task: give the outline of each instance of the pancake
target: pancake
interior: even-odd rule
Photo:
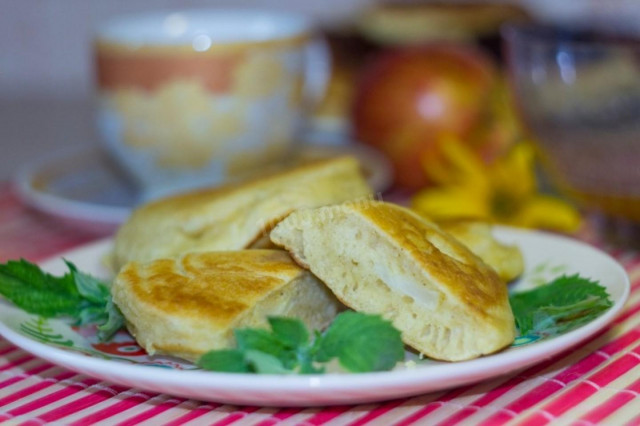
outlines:
[[[244,250],[233,252],[208,252],[188,254],[178,259],[163,259],[145,263],[133,262],[126,265],[117,276],[112,288],[113,300],[125,317],[128,329],[138,342],[150,355],[159,354],[170,355],[193,361],[209,350],[234,347],[233,329],[248,327],[267,327],[267,316],[299,317],[311,330],[323,330],[332,320],[342,306],[326,287],[309,272],[298,266],[283,250]]]
[[[279,223],[270,234],[274,243],[287,249],[298,263],[307,268],[325,283],[342,302],[357,311],[380,314],[391,321],[401,331],[404,342],[430,358],[449,361],[466,360],[495,352],[509,345],[515,339],[515,326],[506,287],[495,271],[456,239],[444,232],[435,224],[421,217],[410,210],[390,203],[371,201],[296,211]]]
[[[195,252],[225,250],[240,250],[248,247],[265,235],[274,224],[295,209],[328,205],[371,196],[371,191],[360,171],[360,166],[357,160],[351,157],[319,160],[296,167],[287,171],[256,178],[247,182],[173,196],[137,208],[116,234],[113,261],[115,271],[130,261],[147,261],[163,258],[172,258],[187,252]]]
[[[485,263],[494,268],[502,280],[506,282],[512,281],[521,275],[524,270],[524,262],[522,254],[519,247],[502,243],[495,238],[492,234],[492,229],[489,223],[471,220],[449,220],[436,222],[443,230],[451,235],[461,242],[482,259]]]

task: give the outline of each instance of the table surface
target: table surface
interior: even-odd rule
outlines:
[[[632,292],[624,311],[612,325],[580,346],[526,370],[496,379],[449,390],[375,404],[313,408],[267,408],[209,403],[124,388],[68,371],[29,354],[0,338],[0,421],[29,425],[49,424],[207,424],[305,425],[424,424],[452,425],[461,424],[508,424],[540,425],[546,423],[588,425],[597,424],[640,425],[640,253],[603,247],[626,267],[631,279]],[[26,208],[12,192],[9,185],[0,185],[0,261],[20,257],[37,261],[98,238]],[[598,235],[591,232],[580,236],[588,242],[599,245]]]

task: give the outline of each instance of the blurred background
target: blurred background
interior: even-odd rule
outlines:
[[[69,0],[47,1],[0,0],[0,109],[0,143],[3,149],[0,158],[0,180],[7,180],[22,163],[45,153],[70,147],[85,146],[94,138],[91,98],[93,89],[93,68],[91,52],[92,31],[100,23],[112,17],[128,13],[158,9],[214,7],[253,7],[300,11],[314,16],[323,28],[332,33],[354,32],[354,26],[364,11],[376,5],[373,0],[327,0],[320,2],[288,0],[113,0]],[[636,25],[640,20],[640,12],[637,0],[577,0],[567,1],[545,0],[513,1],[536,18],[548,21],[561,22],[614,19]]]
[[[327,0],[319,2],[288,0],[56,0],[0,0],[0,182],[9,180],[27,162],[76,149],[98,146],[94,116],[95,74],[91,44],[96,27],[111,18],[136,12],[206,8],[254,8],[300,12],[311,16],[329,42],[332,54],[332,77],[325,97],[311,112],[307,131],[317,139],[335,145],[351,139],[380,149],[395,168],[393,186],[410,190],[412,207],[428,216],[460,217],[473,216],[514,225],[569,231],[579,228],[580,214],[571,204],[548,196],[544,180],[538,184],[531,146],[526,143],[537,119],[542,127],[557,126],[560,131],[575,124],[586,135],[594,135],[592,128],[607,135],[609,127],[627,132],[617,143],[621,150],[605,164],[615,171],[623,161],[629,173],[610,173],[605,168],[595,178],[591,172],[604,153],[613,152],[599,141],[576,162],[573,155],[584,147],[569,143],[572,135],[553,137],[548,151],[557,168],[578,168],[573,175],[557,169],[558,181],[572,192],[573,199],[612,215],[640,222],[640,189],[640,172],[637,167],[640,108],[638,37],[640,33],[640,2],[636,0],[585,0],[421,1]],[[591,32],[603,32],[635,43],[630,54],[588,53],[569,49],[561,36],[545,55],[535,46],[522,48],[531,54],[507,62],[500,30],[504,23],[536,22],[561,28],[585,27]],[[600,198],[594,201],[581,196],[579,185],[586,181]],[[521,75],[518,94],[508,83],[507,71]],[[518,111],[533,118],[526,131]],[[430,50],[416,54],[411,48],[430,43]],[[594,105],[585,113],[584,93]],[[579,85],[570,74],[580,70]],[[562,141],[562,150],[553,151],[556,141]],[[514,95],[519,95],[520,108],[515,108]],[[604,200],[613,190],[621,193]],[[554,120],[566,113],[566,121]],[[415,115],[423,122],[410,122]]]

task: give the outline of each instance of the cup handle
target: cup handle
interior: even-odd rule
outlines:
[[[325,39],[320,36],[315,36],[307,45],[305,51],[305,70],[304,95],[305,107],[311,108],[317,105],[322,99],[326,92],[331,76],[331,57],[329,45]]]

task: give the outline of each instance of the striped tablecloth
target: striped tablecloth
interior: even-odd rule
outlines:
[[[188,400],[126,388],[97,380],[60,368],[21,350],[0,338],[0,422],[29,425],[50,424],[118,424],[122,425],[157,424],[227,425],[232,424],[279,425],[407,425],[412,423],[434,425],[483,424],[521,424],[525,425],[560,424],[590,425],[595,424],[640,425],[640,253],[609,250],[626,268],[632,280],[632,295],[621,316],[608,328],[581,346],[516,374],[477,384],[409,398],[368,405],[285,409],[225,405]],[[0,186],[0,260],[21,257],[38,260],[91,240],[97,236],[84,234],[24,207],[6,186]],[[584,237],[597,244],[597,235]]]

